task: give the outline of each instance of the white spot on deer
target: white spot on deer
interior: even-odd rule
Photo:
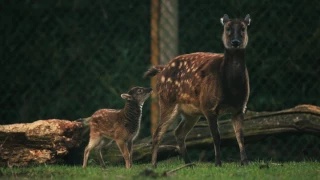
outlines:
[[[183,93],[181,96],[182,98],[187,99],[189,98],[189,95],[187,93]]]
[[[177,81],[175,81],[175,85],[180,86],[180,83]]]
[[[171,77],[170,79],[169,77],[167,80],[168,83],[171,83],[172,81]]]
[[[176,67],[174,66],[176,65],[174,61],[172,64],[171,62],[171,67]]]
[[[165,82],[165,77],[163,76],[162,75],[161,80],[162,83]]]

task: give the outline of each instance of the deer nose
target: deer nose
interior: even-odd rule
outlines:
[[[235,47],[239,46],[241,42],[240,41],[240,40],[235,39],[231,41],[231,45]]]
[[[147,89],[148,92],[152,92],[153,89],[151,88],[147,88]]]

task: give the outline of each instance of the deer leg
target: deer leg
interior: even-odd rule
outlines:
[[[127,168],[131,168],[130,161],[130,156],[127,144],[125,141],[121,140],[116,140],[116,142],[122,154],[126,164],[126,168],[129,169]]]
[[[242,128],[244,119],[244,115],[243,113],[239,113],[232,116],[232,120],[233,126],[240,151],[241,165],[247,165],[248,163],[248,162],[245,150],[244,143],[244,135],[243,130]]]
[[[96,154],[98,155],[98,159],[102,167],[105,168],[105,163],[103,159],[102,153],[101,151],[104,146],[107,151],[112,144],[113,142],[113,140],[110,140],[106,146],[105,144],[105,140],[101,140],[100,144],[96,147]]]
[[[133,158],[132,160],[133,156],[133,140],[129,140],[128,143],[129,156],[130,160],[129,158],[130,162],[130,167],[132,167],[133,163]]]
[[[175,134],[176,140],[180,150],[180,152],[184,160],[185,164],[191,163],[191,161],[188,155],[187,148],[186,150],[185,140],[187,135],[194,126],[195,124],[199,119],[200,118],[196,116],[196,117],[183,114],[182,119],[182,120],[178,126],[175,130]]]
[[[115,140],[110,140],[107,145],[104,146],[104,149],[108,151],[114,141]]]
[[[215,153],[215,165],[217,166],[221,166],[220,151],[220,133],[218,127],[217,118],[218,120],[218,115],[214,113],[209,112],[205,112],[207,113],[204,113],[209,125],[210,131],[213,138],[214,147]]]
[[[98,157],[98,159],[100,163],[100,164],[104,169],[105,167],[105,163],[103,159],[101,150],[102,148],[105,144],[105,140],[101,140],[99,144],[100,145],[97,145],[96,149],[96,153]]]
[[[163,136],[167,129],[170,124],[177,118],[178,112],[178,107],[177,105],[171,106],[167,106],[160,102],[160,113],[161,111],[160,117],[160,121],[156,130],[154,134],[153,133],[152,146],[152,166],[156,168],[157,154],[159,146],[159,145],[163,137]]]
[[[98,146],[101,140],[101,137],[98,135],[92,134],[94,135],[90,134],[90,139],[88,144],[85,149],[84,153],[83,168],[86,168],[87,166],[87,161],[91,150],[97,146],[97,144]]]

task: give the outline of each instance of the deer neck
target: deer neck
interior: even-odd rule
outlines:
[[[138,130],[140,126],[141,117],[142,111],[142,105],[139,105],[139,103],[131,101],[127,101],[123,110],[123,114],[124,118],[127,123],[126,126],[131,133],[138,131]]]
[[[236,94],[243,89],[247,82],[246,81],[246,68],[245,53],[245,49],[225,49],[224,56],[223,71],[224,83],[224,87],[228,89],[229,92],[235,95]]]

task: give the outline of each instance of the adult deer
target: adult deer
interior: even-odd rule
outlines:
[[[161,140],[169,125],[181,114],[182,120],[175,130],[175,135],[180,151],[185,163],[191,162],[186,149],[185,140],[187,135],[202,115],[207,119],[213,140],[215,152],[215,162],[216,166],[221,166],[220,153],[220,137],[217,120],[219,115],[230,113],[232,114],[232,121],[240,151],[241,160],[241,164],[245,165],[248,163],[244,145],[243,124],[244,115],[249,96],[249,80],[245,58],[245,49],[248,43],[247,26],[249,26],[251,20],[248,14],[243,20],[237,19],[229,19],[228,15],[224,15],[221,19],[224,29],[222,39],[225,49],[224,54],[206,53],[201,52],[189,54],[181,55],[171,60],[168,64],[156,66],[151,68],[145,73],[145,77],[158,75],[157,82],[157,91],[159,99],[160,115],[160,121],[156,130],[153,135],[152,146],[152,166],[156,166],[158,148]]]

